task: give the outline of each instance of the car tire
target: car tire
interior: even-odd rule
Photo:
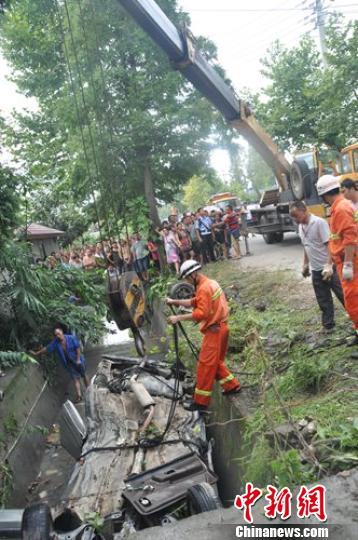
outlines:
[[[266,243],[268,244],[272,244],[276,242],[276,232],[270,232],[266,233],[262,233],[263,238]],[[269,221],[266,215],[262,215],[262,216],[260,220],[260,224],[269,224]]]
[[[276,232],[278,233],[275,233],[275,242],[278,243],[282,242],[284,237],[284,233],[280,232]]]
[[[23,514],[21,529],[21,536],[22,540],[51,540],[54,531],[52,518],[49,506],[43,503],[36,503],[26,507]]]
[[[146,350],[145,341],[141,332],[138,327],[133,326],[131,329],[133,334],[134,342],[136,350],[138,355],[143,358],[146,354]]]
[[[311,194],[312,190],[312,178],[310,170],[308,166],[305,161],[301,160],[294,160],[290,168],[290,179],[289,181],[293,196],[294,196],[295,200],[301,200],[305,198],[309,198]]]
[[[188,283],[182,282],[173,285],[170,290],[170,298],[183,300],[181,299],[189,299],[195,296],[195,291],[193,286]]]
[[[276,233],[265,233],[261,236],[263,236],[264,240],[267,244],[272,244],[276,242]]]
[[[195,484],[189,488],[187,494],[187,498],[188,508],[190,515],[200,514],[201,513],[218,509],[220,506],[219,500],[214,489],[208,482],[203,482],[199,484]]]

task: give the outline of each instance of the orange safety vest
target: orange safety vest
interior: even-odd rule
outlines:
[[[223,322],[227,322],[229,315],[229,307],[223,290],[217,282],[201,274],[200,273],[198,278],[199,282],[196,291],[196,295],[192,300],[192,305],[194,309],[192,313],[192,317],[196,322],[200,323],[200,331],[204,333],[209,327]]]
[[[330,235],[329,248],[333,258],[333,260],[343,260],[345,247],[349,245],[354,245],[358,246],[358,224],[355,218],[355,211],[351,202],[344,198],[343,195],[339,195],[331,206],[330,225],[331,234]]]

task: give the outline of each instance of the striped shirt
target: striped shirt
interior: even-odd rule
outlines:
[[[224,222],[228,225],[230,232],[237,231],[239,228],[239,220],[237,215],[233,212],[230,213],[225,215],[224,218]]]

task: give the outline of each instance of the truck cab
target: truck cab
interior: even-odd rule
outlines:
[[[225,212],[226,206],[230,205],[234,208],[240,206],[240,199],[230,192],[226,192],[222,193],[216,194],[211,197],[208,202],[208,205],[214,205],[217,207],[219,207],[222,212]]]
[[[358,182],[358,142],[346,147],[341,150],[338,162],[338,170],[341,176],[341,180],[348,178]]]

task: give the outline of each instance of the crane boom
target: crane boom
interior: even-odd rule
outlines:
[[[118,0],[142,28],[168,56],[173,66],[177,69],[193,84],[196,89],[206,97],[225,118],[255,149],[273,171],[282,190],[286,190],[288,186],[287,182],[290,172],[290,165],[273,141],[252,115],[248,105],[236,97],[235,93],[201,54],[197,48],[193,36],[187,30],[179,31],[176,27],[153,0]]]

